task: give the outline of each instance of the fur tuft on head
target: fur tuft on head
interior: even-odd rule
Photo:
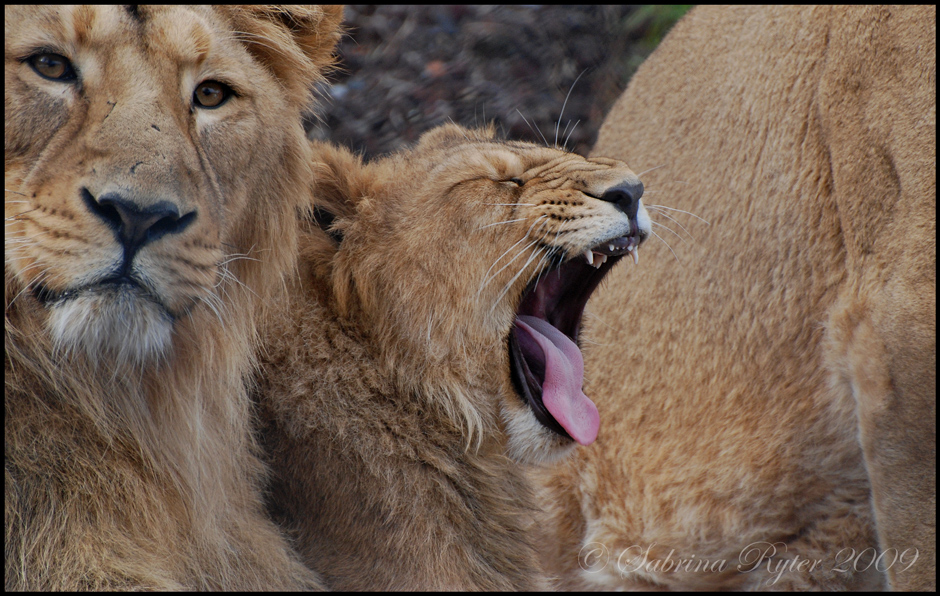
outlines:
[[[259,325],[280,311],[286,277],[297,273],[297,214],[310,200],[313,160],[300,118],[338,37],[342,9],[313,7],[94,6],[6,6],[5,291],[6,586],[8,590],[191,589],[259,590],[319,587],[318,577],[302,565],[277,527],[264,515],[261,495],[266,473],[253,438],[246,384],[253,368]]]

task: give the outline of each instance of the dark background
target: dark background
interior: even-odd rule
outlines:
[[[636,6],[370,6],[346,6],[345,21],[348,33],[339,44],[340,70],[330,76],[330,85],[322,87],[319,120],[310,124],[310,136],[346,145],[370,158],[416,142],[422,132],[449,120],[468,127],[494,121],[500,136],[542,143],[555,141],[555,126],[565,103],[557,138],[560,145],[568,137],[567,148],[585,155],[593,144],[605,115],[639,65],[688,7]]]

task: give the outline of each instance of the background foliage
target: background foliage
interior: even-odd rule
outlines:
[[[567,139],[567,147],[584,155],[593,143],[604,116],[641,63],[661,40],[671,26],[688,10],[689,6],[439,6],[367,6],[347,6],[346,19],[348,34],[340,44],[341,69],[321,91],[324,97],[317,121],[310,122],[310,136],[345,144],[371,157],[415,142],[423,131],[449,120],[467,126],[494,121],[503,136],[538,142],[555,142],[555,126],[565,105],[558,131],[558,144]]]

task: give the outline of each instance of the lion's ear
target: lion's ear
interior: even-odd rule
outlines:
[[[495,127],[491,124],[484,128],[468,129],[452,123],[448,123],[433,128],[422,135],[417,146],[417,150],[421,150],[447,146],[468,141],[488,141],[493,139],[495,135]]]
[[[239,32],[238,38],[255,58],[269,69],[287,88],[292,101],[297,105],[306,105],[310,98],[313,84],[323,80],[323,73],[335,64],[334,48],[343,32],[341,25],[343,14],[343,6],[251,5],[239,6],[219,6],[218,10],[226,11],[232,20],[234,29]]]
[[[367,168],[361,158],[343,147],[321,142],[311,142],[313,175],[310,185],[310,201],[298,214],[300,232],[300,262],[308,275],[316,279],[318,284],[324,288],[333,286],[340,282],[330,281],[334,276],[334,258],[341,247],[347,230],[356,220],[358,200],[371,188]]]
[[[342,240],[342,228],[344,221],[355,215],[357,202],[368,190],[371,182],[361,157],[343,147],[325,143],[315,142],[313,146],[315,180],[313,184],[313,200],[311,206],[312,211],[307,219],[329,233],[337,242]]]

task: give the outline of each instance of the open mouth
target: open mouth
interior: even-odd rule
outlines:
[[[599,427],[599,416],[596,406],[582,391],[583,375],[583,359],[577,343],[584,308],[590,296],[613,266],[629,252],[637,262],[637,247],[645,238],[645,234],[635,233],[605,241],[545,272],[525,290],[509,338],[509,351],[511,374],[516,390],[526,401],[541,424],[562,436],[572,439],[583,445],[588,445],[596,439]]]

